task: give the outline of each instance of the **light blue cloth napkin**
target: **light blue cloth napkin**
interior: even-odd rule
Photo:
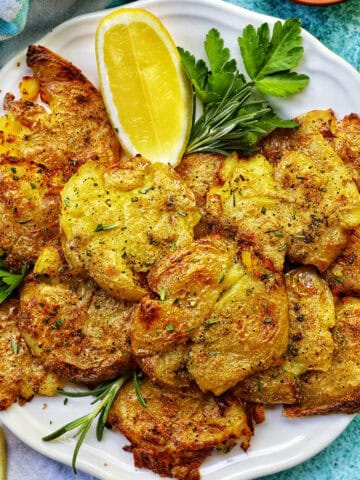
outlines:
[[[303,26],[333,51],[344,58],[356,68],[360,70],[360,0],[349,0],[344,3],[327,7],[308,7],[291,3],[285,0],[226,0],[241,7],[282,18],[297,17],[301,18]],[[69,18],[88,12],[121,5],[130,2],[123,0],[0,0],[0,40],[6,36],[12,35],[13,37],[0,43],[0,67],[18,51],[40,38],[54,27]],[[263,478],[263,480],[360,480],[360,416],[357,416],[343,434],[330,446],[310,460],[290,470]],[[42,478],[46,480],[95,480],[90,476],[80,473],[76,477],[70,468],[44,457],[28,448],[7,431],[7,437],[10,447],[8,480],[23,478],[27,480],[38,480]],[[27,23],[24,27],[27,12]]]

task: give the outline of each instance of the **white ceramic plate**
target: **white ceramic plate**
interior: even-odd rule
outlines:
[[[316,454],[338,436],[351,421],[352,416],[338,415],[291,420],[282,418],[280,408],[268,409],[266,423],[258,427],[250,449],[245,455],[238,447],[226,455],[215,454],[204,463],[201,470],[203,480],[242,480],[259,477],[291,467]],[[243,27],[251,22],[255,26],[266,21],[273,24],[276,19],[245,10],[219,0],[142,0],[127,6],[147,8],[161,18],[178,45],[185,47],[198,56],[203,56],[203,39],[209,28],[216,27],[221,33],[227,45],[238,58],[237,39]],[[278,102],[278,112],[285,117],[290,117],[315,108],[332,108],[339,116],[360,111],[360,76],[352,67],[327,49],[308,33],[304,32],[305,59],[297,70],[311,75],[311,83],[307,90],[294,98]],[[38,397],[24,407],[15,406],[0,415],[0,419],[21,439],[30,446],[48,456],[70,465],[75,441],[70,437],[49,443],[41,442],[42,437],[67,422],[91,410],[89,399],[70,399],[67,405],[63,405],[63,397],[51,398]],[[138,480],[153,480],[157,478],[152,472],[134,469],[132,455],[121,448],[128,443],[121,434],[106,431],[104,442],[98,443],[91,433],[81,448],[77,464],[78,468],[105,480],[133,480],[135,473]],[[58,27],[38,43],[45,45],[79,66],[94,83],[98,85],[94,48],[94,35],[98,22],[109,10],[72,19]],[[24,52],[7,64],[0,73],[0,103],[5,92],[17,92],[17,87],[22,76],[31,72],[26,68]]]

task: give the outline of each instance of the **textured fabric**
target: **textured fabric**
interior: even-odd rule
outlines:
[[[342,4],[326,7],[308,7],[294,4],[284,0],[227,0],[230,2],[245,8],[281,18],[301,17],[303,26],[333,51],[344,58],[356,68],[360,69],[360,0],[349,0]],[[360,480],[360,444],[359,440],[360,416],[357,416],[343,434],[331,445],[313,458],[294,468],[278,474],[263,477],[263,480]],[[118,0],[32,0],[29,8],[26,26],[21,33],[10,39],[0,43],[0,65],[4,64],[13,55],[41,37],[55,26],[69,18],[84,13],[104,8],[117,6],[129,2]],[[27,480],[94,480],[94,477],[79,472],[76,477],[70,468],[44,457],[23,444],[8,431],[6,431],[9,448],[9,470],[8,480],[23,478]],[[23,27],[23,23],[16,24],[14,20],[16,12],[25,20],[26,8],[22,11],[6,7],[7,3],[15,5],[15,0],[0,0],[0,28],[0,35],[16,35]],[[14,30],[5,30],[5,25],[8,29],[12,21]],[[28,1],[17,0],[27,6]]]

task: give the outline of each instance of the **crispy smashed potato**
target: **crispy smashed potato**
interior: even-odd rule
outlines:
[[[345,297],[336,307],[336,324],[333,330],[335,348],[330,368],[324,372],[309,372],[302,377],[301,390],[301,398],[298,404],[284,407],[284,414],[289,417],[295,417],[307,415],[335,413],[334,412],[352,413],[359,412],[360,408],[360,299],[352,297]]]
[[[30,46],[27,53],[27,63],[33,70],[34,78],[26,77],[21,84],[22,91],[27,90],[27,96],[17,102],[10,93],[5,97],[4,108],[10,112],[0,119],[0,254],[6,254],[6,266],[19,272],[24,263],[34,263],[44,245],[59,243],[59,212],[60,202],[59,193],[64,183],[77,169],[81,164],[90,159],[107,165],[118,161],[120,147],[107,116],[101,95],[75,66],[42,46]],[[39,86],[41,99],[49,104],[50,113],[42,106],[31,101],[37,92]]]
[[[27,64],[32,70],[35,78],[39,81],[41,99],[50,105],[50,114],[41,106],[28,101],[16,101],[12,96],[7,95],[4,107],[14,115],[15,119],[31,130],[24,138],[18,138],[18,154],[50,169],[62,169],[68,178],[76,170],[78,166],[89,160],[96,160],[102,163],[111,164],[117,161],[120,153],[120,146],[108,119],[102,97],[100,93],[81,72],[77,67],[44,47],[32,45],[28,48],[26,59]]]
[[[146,379],[141,388],[142,395],[146,401],[147,407],[143,408],[139,403],[131,383],[126,384],[120,391],[110,411],[108,422],[113,429],[120,430],[131,443],[129,450],[133,453],[136,466],[148,468],[162,476],[174,477],[180,480],[200,480],[200,475],[198,469],[203,460],[210,455],[214,447],[227,452],[240,439],[245,450],[247,449],[252,435],[252,420],[248,415],[243,405],[231,397],[223,397],[217,398],[209,394],[204,394],[197,388],[182,390],[176,390],[157,386]]]
[[[123,162],[118,166],[107,169],[94,162],[88,162],[71,178],[62,191],[62,207],[61,224],[65,256],[72,267],[88,274],[106,291],[115,298],[138,300],[148,292],[141,283],[140,274],[146,272],[166,252],[187,244],[193,237],[193,228],[201,217],[193,194],[172,168],[162,164],[151,164],[140,157]]]
[[[116,300],[110,297],[90,280],[84,280],[70,273],[54,247],[47,247],[41,254],[34,268],[34,272],[21,291],[20,302],[21,307],[20,326],[22,336],[34,355],[38,358],[48,371],[55,372],[68,380],[91,384],[97,383],[114,378],[132,366],[129,347],[127,342],[129,325],[128,317],[132,304]]]
[[[311,370],[326,371],[330,368],[334,346],[331,330],[335,323],[335,312],[333,298],[330,291],[325,282],[312,267],[300,267],[285,274],[289,305],[289,320],[290,320],[288,349],[278,366],[247,378],[235,388],[234,393],[241,398],[250,401],[268,404],[277,403],[293,404],[299,399],[300,387],[299,375]]]
[[[259,259],[248,251],[239,252],[236,243],[227,241],[219,236],[215,235],[201,239],[158,262],[149,275],[149,284],[153,291],[158,293],[161,298],[144,297],[134,311],[131,330],[131,345],[136,358],[156,357],[142,364],[154,380],[165,368],[170,366],[168,351],[176,345],[188,343],[189,351],[184,346],[170,365],[182,374],[184,362],[192,376],[203,391],[211,391],[218,395],[255,371],[261,371],[273,365],[286,350],[288,333],[288,312],[286,291],[282,275],[268,270]],[[184,361],[180,356],[185,355]]]
[[[0,352],[1,356],[0,377],[0,410],[4,410],[11,406],[16,400],[20,403],[31,400],[36,393],[43,395],[51,396],[55,395],[56,389],[62,387],[63,383],[60,377],[52,373],[47,373],[39,360],[33,357],[21,336],[17,324],[19,309],[18,301],[14,300],[10,300],[0,306]]]
[[[233,233],[239,241],[254,248],[272,264],[275,270],[282,271],[287,243],[281,230],[281,206],[279,201],[281,193],[274,177],[273,167],[263,156],[259,155],[249,158],[239,158],[235,153],[222,162],[218,175],[221,180],[220,185],[214,186],[208,191],[206,208],[210,222],[216,225],[216,230],[225,233]]]

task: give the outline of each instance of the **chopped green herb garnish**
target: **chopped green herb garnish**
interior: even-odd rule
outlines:
[[[207,352],[211,355],[217,355],[221,353],[218,351],[212,350],[214,351],[211,351]]]
[[[257,385],[258,392],[260,392],[261,393],[263,389],[261,377],[259,375]]]
[[[57,320],[51,324],[50,328],[52,329],[56,329],[60,328],[63,324],[63,320],[59,319]]]
[[[70,206],[70,200],[67,196],[64,200],[64,204],[68,207]]]
[[[171,242],[172,248],[174,251],[177,250],[177,244],[175,240],[172,240],[172,244]]]
[[[17,342],[13,339],[11,339],[11,349],[14,354],[18,354],[18,346]]]
[[[342,278],[334,275],[332,275],[331,278],[334,282],[341,284],[345,283],[344,282]]]
[[[219,277],[218,282],[220,284],[224,281],[225,277],[225,275],[223,274]]]
[[[167,331],[171,332],[175,330],[173,325],[171,324],[169,324],[165,327]]]
[[[154,187],[152,186],[148,187],[146,187],[140,190],[139,189],[139,193],[144,194],[148,193],[149,191],[154,190]]]
[[[95,229],[94,231],[96,232],[108,230],[118,227],[118,224],[112,224],[108,225],[98,224]]]
[[[261,209],[261,213],[264,214],[266,214],[267,209],[265,209],[267,208],[263,206]]]
[[[30,184],[31,189],[36,189],[36,184],[32,182],[28,183]]]
[[[165,301],[166,297],[166,292],[165,288],[161,288],[160,293],[160,299],[161,301]]]
[[[16,167],[11,167],[11,172],[15,174],[17,171]]]
[[[217,323],[219,323],[220,320],[216,317],[214,317],[206,321],[204,325],[206,329],[210,328],[213,325]]]
[[[135,196],[131,198],[131,202],[133,203],[138,202],[139,198]]]
[[[179,216],[186,217],[187,216],[187,212],[181,211],[177,211],[177,213]]]
[[[264,319],[263,322],[265,323],[269,323],[273,322],[273,318],[272,317],[268,317]]]

